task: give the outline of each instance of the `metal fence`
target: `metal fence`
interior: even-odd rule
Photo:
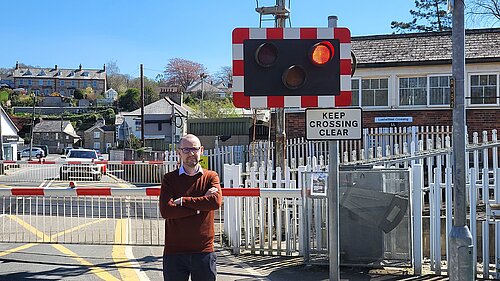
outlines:
[[[0,242],[11,243],[53,243],[86,244],[97,245],[106,244],[149,245],[163,245],[164,230],[163,219],[159,213],[158,204],[159,189],[139,189],[81,188],[77,189],[35,188],[19,188],[17,189],[0,189]]]

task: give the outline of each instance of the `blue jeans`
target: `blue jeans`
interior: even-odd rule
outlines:
[[[216,255],[215,251],[210,253],[179,254],[163,255],[163,275],[165,281],[188,281],[191,274],[191,281],[216,281]]]

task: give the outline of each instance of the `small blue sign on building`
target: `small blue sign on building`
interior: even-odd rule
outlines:
[[[374,121],[376,122],[374,123],[409,123],[413,122],[413,117],[375,117]]]

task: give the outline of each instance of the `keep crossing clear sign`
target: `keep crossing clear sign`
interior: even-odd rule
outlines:
[[[342,140],[361,139],[362,135],[362,112],[361,108],[308,108],[306,111],[306,138],[309,140]]]

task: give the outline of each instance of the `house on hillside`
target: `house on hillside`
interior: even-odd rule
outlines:
[[[102,153],[108,153],[110,148],[114,146],[115,142],[115,133],[116,129],[114,125],[106,125],[103,119],[97,121],[95,125],[88,129],[84,131],[83,143],[83,147],[85,148],[98,150]]]
[[[166,97],[144,107],[144,124],[145,122],[144,132],[145,146],[150,147],[154,150],[165,150],[168,144],[176,143],[182,135],[186,134],[188,110]],[[130,112],[124,112],[120,113],[121,124],[117,126],[118,141],[125,142],[129,141],[132,135],[141,141],[141,129],[142,125],[141,108]]]
[[[62,153],[65,147],[69,147],[80,146],[81,137],[76,133],[75,129],[69,121],[63,120],[42,120],[37,124],[35,126],[33,132],[33,143],[41,145],[47,145],[49,149],[49,153]]]
[[[43,68],[31,68],[21,67],[17,61],[13,72],[8,75],[3,79],[13,88],[23,88],[34,93],[38,96],[48,96],[53,93],[57,92],[64,96],[73,96],[75,90],[79,89],[83,90],[89,87],[93,89],[95,93],[101,93],[105,92],[107,88],[106,81],[106,69],[105,64],[102,69],[84,69],[81,64],[75,69],[59,68],[57,64],[53,67]]]
[[[450,79],[452,75],[451,60],[452,56],[451,31],[439,32],[352,37],[352,48],[357,60],[357,68],[351,80],[352,96],[352,106],[360,106],[363,110],[363,127],[367,128],[397,126],[452,126],[452,110],[450,106]],[[465,35],[465,55],[466,59],[465,88],[468,133],[500,129],[500,54],[500,28],[466,30]],[[286,109],[286,133],[288,138],[305,137],[305,114],[303,108]],[[399,123],[393,121],[401,120],[406,122]],[[393,120],[387,124],[385,120]]]

